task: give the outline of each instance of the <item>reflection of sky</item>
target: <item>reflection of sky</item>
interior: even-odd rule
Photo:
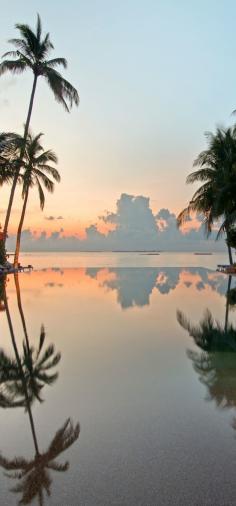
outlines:
[[[222,322],[224,318],[225,306],[226,276],[203,268],[180,268],[162,267],[145,269],[104,267],[105,268],[49,269],[19,276],[25,317],[31,342],[37,342],[41,323],[45,325],[48,344],[52,342],[61,354],[58,381],[44,392],[44,402],[33,409],[42,448],[47,448],[51,436],[69,415],[81,423],[81,433],[78,445],[69,448],[66,457],[70,462],[70,471],[54,478],[50,502],[51,506],[85,504],[100,506],[118,504],[133,506],[140,504],[183,504],[183,497],[186,504],[197,506],[204,503],[210,492],[210,505],[233,504],[236,491],[234,473],[235,449],[227,412],[219,415],[214,404],[204,402],[206,388],[198,380],[185,351],[191,344],[190,338],[176,322],[176,308],[183,310],[193,322],[198,322],[206,306]],[[2,410],[0,426],[2,436],[0,449],[3,455],[32,455],[32,444],[23,410]],[[22,333],[14,288],[13,278],[9,276],[7,288],[9,305],[19,348],[22,346]],[[9,480],[3,475],[1,482],[0,503],[16,506],[9,489]],[[11,354],[5,314],[1,313],[2,346]],[[203,283],[204,289],[199,290],[199,283]],[[120,307],[132,308],[123,312]],[[227,490],[224,486],[227,472]],[[225,473],[221,473],[223,460]]]
[[[200,292],[204,291],[215,292],[220,295],[225,295],[227,288],[227,277],[222,274],[200,267],[178,268],[180,267],[140,268],[116,267],[106,268],[91,267],[86,269],[85,268],[71,269],[67,268],[63,269],[44,269],[27,275],[22,278],[22,286],[34,291],[44,291],[50,288],[54,290],[59,289],[72,287],[74,291],[77,285],[82,285],[87,292],[91,293],[109,294],[109,292],[115,292],[118,304],[124,309],[137,306],[142,307],[150,304],[151,296],[157,292],[161,295],[166,295],[176,290],[181,291],[186,290],[190,292]],[[233,279],[232,287],[236,284]]]
[[[206,290],[208,288],[215,291],[221,295],[225,294],[227,286],[227,278],[223,276],[203,268],[190,268],[184,269],[171,267],[169,268],[113,268],[108,270],[110,276],[112,272],[115,276],[111,279],[104,279],[102,286],[108,288],[117,292],[117,300],[123,309],[134,306],[144,306],[150,304],[150,296],[155,289],[162,295],[167,294],[178,287],[184,284],[187,289],[193,286],[198,291]],[[100,269],[91,268],[86,270],[87,275],[97,279]]]

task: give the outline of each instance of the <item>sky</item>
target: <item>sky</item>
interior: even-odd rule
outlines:
[[[185,185],[186,176],[191,170],[194,159],[205,146],[204,131],[213,130],[218,125],[228,125],[233,123],[232,111],[236,108],[235,24],[236,4],[231,0],[223,2],[208,0],[191,1],[183,0],[121,0],[117,2],[110,0],[89,1],[71,0],[64,2],[41,0],[25,0],[21,2],[12,0],[10,10],[7,2],[1,2],[0,53],[10,49],[7,39],[17,36],[14,26],[17,21],[35,26],[37,11],[41,16],[44,30],[49,31],[55,47],[53,55],[67,57],[69,69],[63,72],[65,76],[80,92],[80,106],[68,114],[55,101],[45,82],[41,78],[37,90],[31,125],[33,133],[44,132],[44,148],[51,148],[57,153],[59,160],[58,168],[62,178],[53,195],[47,195],[44,213],[40,211],[36,190],[32,189],[25,227],[31,234],[54,233],[81,238],[87,237],[87,230],[93,227],[104,233],[113,226],[109,221],[98,218],[117,211],[117,204],[124,194],[134,197],[144,196],[154,217],[162,208],[176,215],[186,204],[194,189]],[[28,73],[17,77],[7,75],[0,78],[0,130],[22,132],[27,110],[33,77]],[[19,190],[13,212],[10,233],[15,233],[22,203]],[[2,188],[1,193],[0,218],[2,222],[10,188]]]

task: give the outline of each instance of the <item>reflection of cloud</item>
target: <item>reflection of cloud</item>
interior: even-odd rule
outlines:
[[[110,251],[115,250],[133,251],[144,250],[194,251],[217,250],[221,251],[226,248],[223,240],[215,242],[216,233],[214,232],[211,239],[205,240],[203,223],[199,222],[196,230],[196,220],[189,219],[188,229],[184,233],[176,227],[176,216],[167,209],[161,209],[155,217],[150,206],[150,202],[149,198],[142,196],[134,196],[126,194],[122,194],[117,202],[116,213],[107,213],[99,219],[113,227],[106,234],[99,232],[97,224],[93,224],[86,228],[86,235],[85,239],[79,238],[77,234],[69,236],[64,235],[64,230],[55,231],[48,235],[44,230],[39,236],[33,234],[31,230],[24,230],[22,234],[22,251],[97,251],[106,250]],[[48,216],[44,219],[53,222],[64,219],[60,215],[58,216]],[[14,249],[15,241],[15,236],[11,236],[8,240],[8,249]]]
[[[212,291],[216,291],[221,295],[226,293],[227,287],[227,278],[218,273],[202,268],[179,268],[169,267],[167,268],[112,268],[106,269],[92,268],[86,269],[86,275],[93,279],[96,279],[100,286],[116,292],[118,302],[123,309],[130,308],[135,306],[142,307],[150,304],[150,297],[155,289],[162,295],[168,294],[169,292],[175,290],[180,283],[188,289],[191,285],[198,291],[206,290],[209,286]],[[215,279],[213,283],[213,275]]]
[[[64,286],[63,283],[48,282],[44,285],[47,287],[53,288],[56,287],[62,287]]]
[[[156,268],[147,268],[143,269],[137,268],[124,268],[122,269],[111,269],[109,270],[116,273],[116,278],[104,282],[104,285],[111,289],[117,291],[117,300],[123,309],[135,306],[141,307],[150,304],[149,298],[155,285],[156,279]]]

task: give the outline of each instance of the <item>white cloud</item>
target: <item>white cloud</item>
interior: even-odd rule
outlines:
[[[117,202],[117,208],[115,213],[111,213],[107,212],[104,216],[100,217],[105,223],[110,223],[115,225],[115,229],[106,234],[100,233],[96,224],[86,227],[86,239],[81,239],[76,235],[66,236],[62,228],[58,231],[52,232],[48,237],[45,231],[38,237],[29,230],[24,230],[22,234],[22,251],[54,251],[119,250],[138,250],[199,251],[221,251],[225,249],[225,244],[223,240],[215,242],[216,232],[213,232],[212,237],[207,240],[204,234],[204,227],[202,222],[197,230],[190,227],[188,232],[184,234],[176,227],[176,216],[168,209],[161,209],[155,216],[150,206],[150,202],[149,198],[142,196],[134,196],[123,193]],[[12,236],[8,240],[8,248],[13,250],[16,237]],[[56,218],[51,215],[45,218],[50,221],[59,220],[63,219],[62,215]]]

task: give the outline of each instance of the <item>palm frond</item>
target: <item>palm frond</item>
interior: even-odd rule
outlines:
[[[38,178],[36,176],[36,180],[38,189],[40,204],[41,211],[42,210],[44,209],[45,201],[45,197],[42,187]]]
[[[62,104],[68,113],[74,103],[77,107],[79,104],[79,96],[77,91],[69,82],[64,79],[60,73],[55,70],[51,68],[45,67],[44,75],[52,91],[57,102]]]
[[[58,57],[60,58],[55,58],[47,61],[47,67],[49,67],[53,69],[58,66],[64,66],[62,67],[67,68],[68,64],[67,65],[67,60],[64,58]]]
[[[21,60],[6,60],[0,64],[0,76],[4,74],[8,71],[12,72],[14,74],[19,74],[23,72],[26,68],[26,66],[27,66],[25,62]]]

